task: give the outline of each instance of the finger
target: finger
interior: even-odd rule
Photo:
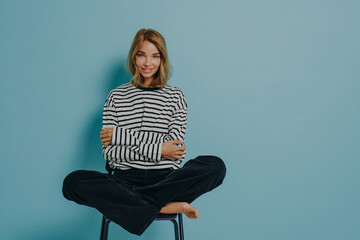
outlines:
[[[111,137],[107,135],[101,135],[100,138],[103,139],[110,139]]]
[[[182,156],[186,154],[185,153],[184,151],[179,151],[175,154]]]
[[[184,142],[183,140],[172,140],[172,142],[171,140],[172,144],[180,144]]]
[[[173,152],[177,153],[181,152],[185,152],[185,149],[181,147],[179,147],[173,150],[175,151]]]
[[[175,159],[176,161],[176,155],[175,154],[171,156],[170,157],[169,159],[174,161]]]
[[[187,150],[186,149],[186,147],[184,146],[182,146],[178,148],[178,150],[183,151]]]
[[[185,154],[185,152],[179,151],[178,150],[175,154],[178,156],[184,156]]]
[[[107,133],[108,132],[112,131],[112,128],[103,128],[101,132]]]
[[[109,134],[104,133],[100,135],[100,137],[105,138],[105,137],[109,137]]]
[[[173,157],[177,160],[182,158],[182,155],[180,154],[178,154]]]
[[[107,138],[108,139],[101,139],[102,144],[103,143],[107,142],[111,143],[111,139]]]
[[[99,133],[101,134],[99,135],[103,135],[112,136],[112,132],[107,131],[103,131]]]

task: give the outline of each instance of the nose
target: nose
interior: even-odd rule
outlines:
[[[145,63],[146,66],[150,66],[151,64],[151,58],[149,57],[147,57]]]

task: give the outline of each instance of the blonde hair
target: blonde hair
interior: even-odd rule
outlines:
[[[146,40],[150,42],[156,46],[160,53],[160,57],[161,61],[160,63],[159,70],[155,73],[154,77],[154,81],[160,83],[155,87],[163,88],[172,75],[172,70],[167,51],[165,40],[161,34],[155,30],[151,29],[140,29],[136,34],[132,43],[127,60],[127,65],[131,74],[132,74],[132,78],[130,82],[135,86],[141,85],[143,78],[139,72],[136,63],[136,55],[142,44]]]

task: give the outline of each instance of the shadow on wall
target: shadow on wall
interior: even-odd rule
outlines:
[[[83,130],[83,136],[80,141],[79,146],[79,150],[75,156],[74,163],[79,165],[80,169],[90,169],[94,170],[105,171],[105,161],[102,155],[101,146],[101,142],[99,137],[102,126],[102,117],[103,105],[110,91],[115,88],[121,85],[130,81],[131,77],[127,72],[124,60],[117,63],[113,65],[109,71],[109,75],[103,85],[104,89],[101,96],[102,102],[98,105],[99,107],[89,120],[86,126]]]
[[[118,62],[109,70],[109,74],[104,84],[105,89],[103,92],[102,101],[99,105],[99,109],[94,114],[92,118],[90,118],[88,123],[83,131],[83,137],[81,138],[81,142],[79,146],[79,152],[75,155],[74,164],[79,165],[79,169],[87,169],[96,170],[102,172],[106,172],[105,167],[106,162],[102,155],[101,142],[99,136],[102,125],[102,117],[103,105],[110,91],[115,88],[130,81],[131,77],[127,71],[124,59],[123,61]],[[141,237],[131,234],[124,230],[119,226],[111,222],[112,228],[120,228],[111,233],[111,239],[156,239],[159,232],[160,225],[151,226]],[[97,236],[91,239],[96,239],[100,234],[101,219],[102,215],[94,209],[89,209],[89,213],[81,217],[85,222],[78,221],[68,226],[68,231],[74,231],[74,224],[81,222],[78,228],[82,228],[85,226],[91,226],[91,221],[87,219],[96,213],[99,217],[98,224],[94,229],[98,229]],[[76,238],[70,238],[73,239],[88,239],[88,234],[78,230],[75,230]],[[59,231],[59,237],[63,235],[62,231]],[[67,238],[58,238],[62,240]]]
[[[98,104],[98,108],[84,124],[84,128],[79,130],[79,141],[77,149],[73,156],[72,162],[69,171],[73,171],[79,169],[88,169],[105,172],[105,161],[102,155],[101,146],[99,135],[102,125],[102,111],[103,105],[109,92],[120,85],[128,82],[131,78],[127,72],[124,59],[116,63],[110,68],[108,76],[105,80],[101,79],[99,80],[104,89],[100,89],[102,102]],[[58,221],[56,216],[52,216],[52,220],[46,223],[42,222],[37,228],[32,228],[32,232],[18,232],[13,239],[17,240],[24,239],[55,239],[98,239],[100,235],[100,231],[102,215],[94,209],[80,205],[76,206],[76,203],[70,202],[63,197],[61,191],[58,196],[61,197],[65,205],[64,209],[66,209]],[[129,233],[124,230],[119,226],[112,223],[114,228],[120,228],[111,238],[129,239]],[[153,231],[149,231],[147,235],[151,240],[153,237]],[[61,186],[62,188],[62,181],[60,181]],[[133,237],[137,239],[137,235]],[[143,237],[141,239],[147,239]]]
[[[125,65],[125,61],[119,61],[110,68],[108,76],[104,82],[101,78],[99,82],[103,82],[104,90],[101,91],[101,103],[99,103],[98,107],[86,124],[84,124],[85,127],[82,131],[82,135],[79,146],[78,151],[74,156],[73,163],[81,169],[88,169],[102,172],[106,172],[105,167],[106,162],[102,155],[101,140],[100,142],[99,136],[102,126],[102,117],[103,105],[110,91],[115,88],[129,81],[130,77],[127,72]],[[98,229],[98,235],[91,239],[97,239],[100,235],[101,219],[102,215],[94,209],[89,209],[89,213],[81,217],[84,222],[80,221],[76,221],[74,224],[78,223],[79,228],[83,228],[85,226],[91,226],[92,221],[88,218],[92,215],[98,215],[98,226],[92,226]],[[69,231],[73,231],[77,235],[75,239],[86,239],[90,236],[88,234],[75,229],[73,225],[67,226]],[[128,233],[124,232],[119,237],[123,238]],[[86,207],[80,205],[77,207]],[[88,227],[84,228],[88,230]],[[95,210],[96,213],[92,212]]]

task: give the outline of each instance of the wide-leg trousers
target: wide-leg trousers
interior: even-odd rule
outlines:
[[[112,174],[103,173],[95,171],[81,170],[75,171],[71,173],[64,179],[63,188],[63,193],[64,197],[77,203],[95,208],[103,214],[108,219],[118,224],[129,232],[140,236],[154,220],[159,213],[161,208],[170,202],[186,202],[190,203],[203,194],[219,186],[223,181],[226,172],[226,168],[223,160],[215,156],[199,156],[194,159],[187,161],[182,168],[175,170],[168,169],[150,170],[139,169],[121,170],[117,170]]]

